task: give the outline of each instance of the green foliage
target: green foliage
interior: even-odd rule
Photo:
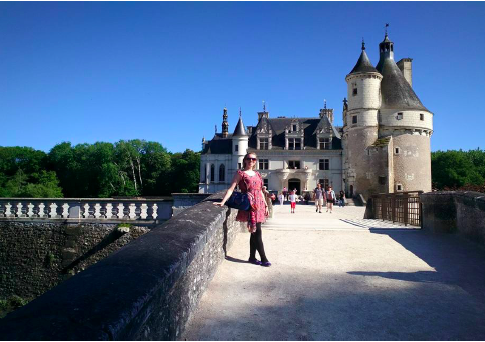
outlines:
[[[13,295],[6,299],[0,299],[0,318],[3,318],[8,313],[27,304],[30,300],[21,297],[16,295]]]
[[[148,196],[166,196],[173,192],[198,192],[200,154],[187,149],[184,153],[170,153],[159,143],[136,139],[134,140],[121,140],[115,143],[98,142],[94,144],[80,144],[72,146],[70,142],[63,142],[53,147],[48,154],[25,147],[0,147],[0,197],[55,197],[88,198],[121,196],[125,197]]]
[[[131,228],[133,225],[129,223],[119,223],[117,227],[119,228],[124,227]]]
[[[441,151],[433,152],[431,156],[432,164],[432,176],[433,186],[438,189],[451,188],[458,188],[469,185],[485,185],[485,151],[480,149],[467,151]]]
[[[0,147],[0,197],[39,197],[43,198],[52,197],[62,197],[63,195],[55,172],[51,171],[47,171],[47,156],[44,152],[25,147]]]

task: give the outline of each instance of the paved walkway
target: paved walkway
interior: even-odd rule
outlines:
[[[296,214],[290,214],[289,205],[275,207],[275,217],[263,225],[263,239],[268,257],[273,264],[270,269],[246,263],[249,251],[249,234],[240,234],[228,253],[228,258],[222,263],[181,339],[192,340],[485,340],[485,249],[453,235],[432,235],[417,229],[370,220],[362,220],[364,208],[358,207],[335,208],[333,213],[316,214],[313,206],[297,205]]]

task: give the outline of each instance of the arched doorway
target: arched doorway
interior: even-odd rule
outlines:
[[[301,182],[299,179],[293,178],[288,180],[288,190],[289,192],[296,188],[297,192],[297,195],[301,195]]]

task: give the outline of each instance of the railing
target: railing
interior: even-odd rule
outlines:
[[[373,218],[403,223],[407,225],[421,226],[422,222],[422,207],[419,195],[423,193],[423,191],[416,191],[412,192],[408,192],[371,195],[372,203]]]
[[[39,220],[46,219],[58,219],[67,220],[71,219],[80,220],[87,220],[91,219],[100,220],[121,220],[125,221],[140,220],[147,221],[168,218],[165,212],[168,204],[171,209],[171,203],[163,203],[164,201],[157,200],[135,199],[95,199],[49,198],[45,199],[39,198],[32,199],[26,198],[5,198],[0,200],[0,220],[25,219],[35,219]]]

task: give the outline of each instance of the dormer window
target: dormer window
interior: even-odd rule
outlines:
[[[301,150],[301,142],[300,138],[289,138],[288,141],[288,149],[291,150]]]
[[[297,126],[298,125],[294,124],[292,126],[292,131],[295,132],[297,131]]]
[[[331,138],[319,138],[319,149],[323,150],[327,150],[331,149]]]
[[[269,145],[268,138],[259,138],[259,149],[262,150],[267,150],[269,149]]]

